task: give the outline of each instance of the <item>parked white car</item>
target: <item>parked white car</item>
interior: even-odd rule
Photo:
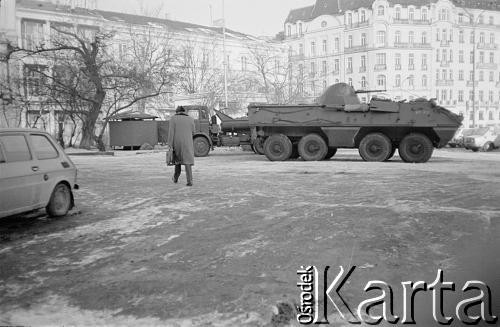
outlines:
[[[78,189],[76,182],[77,176],[77,169],[64,151],[50,135],[44,132],[32,129],[0,129],[0,218],[34,210],[42,208],[46,208],[47,213],[52,216],[65,216],[74,205],[73,190]]]
[[[500,147],[500,128],[491,126],[487,127],[475,128],[464,137],[464,147],[471,150],[475,152],[479,150],[486,151],[490,151],[496,148]]]

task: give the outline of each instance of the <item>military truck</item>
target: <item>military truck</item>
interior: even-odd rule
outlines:
[[[427,162],[431,158],[434,148],[444,147],[453,136],[461,124],[463,118],[438,105],[433,101],[419,99],[408,102],[404,101],[396,102],[389,100],[373,98],[368,104],[361,103],[354,89],[345,83],[339,83],[328,87],[315,104],[293,105],[279,105],[251,104],[248,108],[249,123],[253,142],[262,145],[266,157],[272,161],[281,161],[300,157],[307,161],[328,159],[335,155],[338,148],[357,148],[363,160],[379,162],[389,160],[398,148],[401,159],[406,162],[419,163]]]
[[[248,119],[234,119],[220,111],[214,110],[222,123],[219,125],[215,116],[210,116],[209,109],[205,106],[194,105],[184,106],[188,115],[194,118],[195,122],[195,133],[193,137],[195,156],[200,157],[206,156],[217,146],[234,146],[247,145],[252,146]],[[167,143],[169,121],[158,121],[158,132],[160,143]]]

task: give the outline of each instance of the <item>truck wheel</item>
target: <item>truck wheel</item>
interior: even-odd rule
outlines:
[[[491,151],[495,148],[494,147],[492,142],[488,142],[484,144],[482,150],[485,152]]]
[[[400,143],[399,148],[399,154],[404,162],[417,163],[424,163],[428,161],[431,157],[433,152],[433,145],[427,136],[422,134],[416,133],[412,133],[404,137]]]
[[[284,161],[289,159],[292,153],[293,146],[290,140],[286,135],[280,134],[276,134],[269,136],[266,140],[264,144],[264,152],[267,158],[271,161]]]
[[[360,155],[364,161],[383,162],[388,158],[391,153],[392,149],[392,144],[389,138],[385,135],[381,133],[372,133],[365,136],[360,142],[358,151]]]
[[[389,155],[385,160],[386,161],[388,161],[394,156],[396,149],[395,145],[394,147],[393,145],[391,153]]]
[[[337,148],[335,147],[329,147],[328,150],[327,154],[323,160],[328,160],[332,158],[336,153],[337,152]]]
[[[328,147],[325,141],[320,135],[316,134],[309,134],[301,138],[298,145],[298,151],[301,157],[306,161],[316,161],[323,160],[326,156],[328,152]]]
[[[255,153],[256,153],[260,155],[264,155],[264,140],[260,137],[259,137],[254,141],[253,146]]]
[[[210,150],[210,145],[208,141],[205,137],[201,136],[196,136],[193,141],[194,145],[194,151],[195,157],[204,157],[208,155]]]
[[[63,183],[57,184],[52,193],[48,205],[46,206],[46,210],[49,216],[58,217],[66,215],[71,208],[72,200],[71,190],[67,185]]]

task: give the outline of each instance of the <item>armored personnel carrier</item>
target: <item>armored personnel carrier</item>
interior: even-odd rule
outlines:
[[[338,148],[358,148],[360,156],[366,161],[385,161],[391,159],[397,148],[402,161],[416,163],[426,162],[431,158],[434,148],[444,147],[454,135],[463,118],[438,105],[433,100],[419,99],[410,102],[402,101],[398,102],[374,98],[367,104],[361,103],[355,90],[347,84],[339,83],[328,87],[315,104],[299,105],[285,105],[251,104],[248,108],[248,115],[253,143],[261,145],[267,158],[272,161],[281,161],[300,157],[307,161],[330,159],[335,154]]]

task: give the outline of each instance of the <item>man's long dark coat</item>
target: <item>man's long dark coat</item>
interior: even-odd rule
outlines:
[[[169,126],[167,143],[172,146],[175,154],[174,159],[174,164],[194,165],[194,154],[193,135],[195,131],[195,126],[194,119],[186,114],[182,113],[178,113],[172,117],[169,123]]]

